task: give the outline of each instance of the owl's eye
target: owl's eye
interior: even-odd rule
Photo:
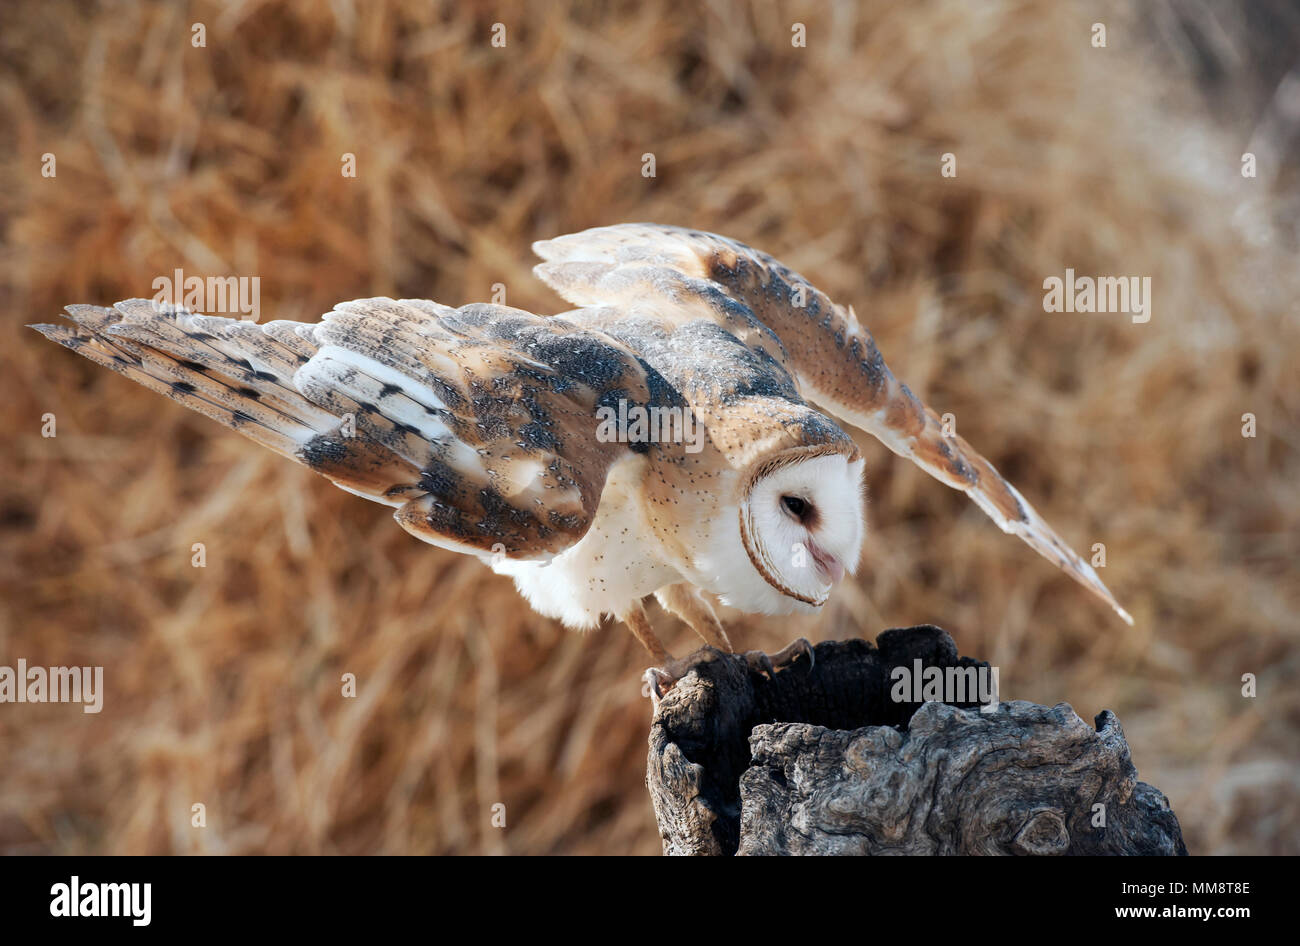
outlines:
[[[811,509],[810,504],[800,497],[791,495],[783,495],[781,500],[786,509],[796,518],[802,521],[807,516]]]

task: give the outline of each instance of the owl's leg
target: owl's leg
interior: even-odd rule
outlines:
[[[662,607],[682,620],[709,645],[728,653],[734,652],[728,636],[709,603],[696,587],[684,582],[660,588],[655,594]]]
[[[651,626],[641,603],[637,601],[619,617],[626,624],[636,638],[646,649],[655,663],[662,666],[672,662],[672,657],[654,632]]]
[[[653,703],[656,707],[660,699],[675,683],[680,677],[683,671],[681,662],[674,660],[652,629],[641,602],[637,601],[620,618],[629,628],[650,654],[655,666],[646,670],[643,676]]]

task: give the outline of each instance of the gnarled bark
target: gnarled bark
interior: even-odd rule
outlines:
[[[863,640],[819,643],[812,669],[804,656],[769,675],[752,660],[706,648],[690,658],[690,668],[657,706],[651,730],[647,782],[667,854],[1186,854],[1178,823],[1163,794],[1138,780],[1118,718],[1104,710],[1090,727],[1065,703],[1050,708],[1022,701],[1003,702],[982,710],[974,700],[952,704],[891,699],[891,674],[895,667],[987,668],[987,664],[958,656],[952,638],[939,628],[928,626],[882,632],[875,647]]]

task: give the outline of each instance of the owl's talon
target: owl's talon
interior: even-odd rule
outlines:
[[[662,698],[680,678],[663,668],[657,666],[646,669],[642,677],[643,682],[654,707],[657,707]]]
[[[762,673],[770,678],[775,672],[771,659],[765,652],[756,650],[744,652],[743,656],[747,663],[751,671]]]
[[[811,671],[815,665],[815,652],[812,644],[807,638],[801,637],[796,639],[776,654],[771,655],[770,659],[775,666],[781,668],[791,665],[800,654],[806,657],[809,665],[807,670]]]
[[[764,674],[770,678],[778,670],[791,666],[800,655],[807,658],[809,672],[815,665],[815,653],[812,644],[805,638],[801,637],[793,641],[779,652],[769,655],[761,651],[748,651],[743,655],[750,669]]]

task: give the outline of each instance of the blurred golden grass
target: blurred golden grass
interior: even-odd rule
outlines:
[[[338,300],[383,294],[478,302],[504,282],[512,305],[553,313],[562,303],[531,277],[530,241],[594,225],[645,219],[723,232],[773,253],[859,312],[896,372],[997,464],[1078,549],[1107,545],[1106,581],[1138,620],[1133,631],[957,496],[868,442],[869,536],[859,576],[817,620],[728,618],[741,647],[776,649],[798,632],[820,640],[930,621],[950,629],[962,651],[1000,664],[1005,696],[1120,714],[1142,776],[1169,794],[1192,852],[1300,853],[1300,631],[1296,247],[1269,232],[1270,198],[1238,175],[1242,133],[1198,111],[1188,78],[1143,51],[1138,16],[1108,7],[1109,48],[1089,47],[1092,13],[1050,0],[848,5],[743,3],[531,4],[119,2],[96,7],[57,1],[6,5],[0,13],[3,249],[0,277],[8,341],[0,353],[8,441],[0,474],[0,663],[104,665],[108,696],[98,717],[71,706],[0,705],[0,850],[19,853],[314,852],[653,853],[660,849],[642,779],[649,705],[639,694],[644,655],[621,627],[580,635],[531,614],[508,582],[477,563],[417,543],[376,508],[20,328],[74,303],[153,295],[152,279],[168,273],[260,275],[263,318],[314,319]],[[1082,274],[1151,275],[1154,318],[1043,313],[1041,281],[1069,267]],[[659,615],[671,648],[684,653],[696,643]],[[1239,695],[1245,672],[1259,675],[1259,699]],[[957,179],[938,175],[941,153],[957,155]],[[359,697],[339,698],[344,672],[357,674]],[[793,22],[807,23],[808,49],[790,46]],[[1259,437],[1241,438],[1242,413],[1258,416]],[[207,805],[208,828],[189,827],[193,803]],[[192,543],[206,543],[207,569],[190,567]],[[57,415],[58,438],[39,436],[43,413]],[[358,178],[340,176],[342,153],[357,155]],[[489,45],[492,23],[507,24],[507,47]],[[207,48],[191,47],[191,23],[206,24]],[[657,178],[640,176],[643,153],[656,154]],[[57,178],[40,177],[45,152],[57,156]],[[496,802],[506,805],[507,828],[490,826]]]

